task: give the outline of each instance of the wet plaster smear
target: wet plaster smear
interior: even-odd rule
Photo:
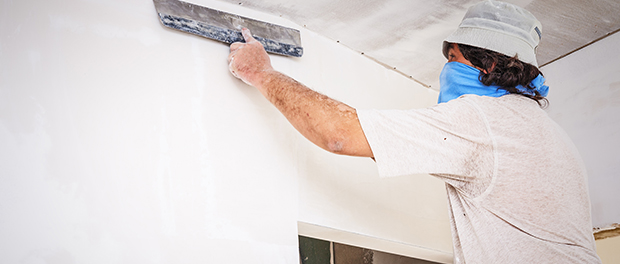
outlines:
[[[443,184],[426,175],[380,180],[371,160],[341,157],[324,152],[303,139],[258,92],[229,74],[226,61],[229,49],[226,45],[162,27],[151,1],[76,1],[0,1],[0,203],[0,263],[294,263],[298,261],[297,234],[314,230],[331,230],[331,234],[315,235],[335,240],[351,240],[362,246],[389,240],[376,248],[443,262],[451,261],[451,245]],[[271,57],[277,68],[320,91],[359,108],[405,108],[430,106],[436,99],[436,93],[341,46],[302,28],[303,58]],[[298,27],[287,21],[238,6],[210,0],[200,0],[193,3],[292,27]]]

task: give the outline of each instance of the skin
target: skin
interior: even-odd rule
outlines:
[[[457,62],[465,64],[475,68],[481,71],[485,74],[488,74],[488,72],[491,72],[494,66],[490,69],[489,70],[485,69],[475,66],[468,60],[463,56],[457,44],[455,43],[451,43],[448,52],[448,62]]]
[[[230,46],[229,69],[234,76],[255,87],[275,106],[301,134],[318,146],[330,152],[345,155],[365,157],[373,157],[372,151],[363,132],[355,109],[345,104],[314,91],[291,78],[273,69],[269,57],[261,44],[252,37],[249,30],[243,28],[242,32],[246,43],[234,43]]]
[[[318,146],[330,152],[337,154],[375,158],[362,129],[355,109],[343,103],[312,90],[293,79],[273,69],[268,55],[261,44],[253,38],[250,31],[244,28],[242,32],[246,42],[230,44],[229,69],[232,74],[246,83],[257,88],[288,120],[302,135]],[[456,61],[473,66],[460,52],[456,43],[449,51],[449,62]]]

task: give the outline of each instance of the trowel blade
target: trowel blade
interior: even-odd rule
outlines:
[[[256,39],[261,42],[267,51],[272,53],[290,56],[301,57],[303,53],[303,49],[301,45],[300,32],[297,30],[221,11],[176,0],[153,0],[157,12],[163,25],[171,28],[227,43],[240,42],[245,42],[240,29],[244,27],[248,28]]]

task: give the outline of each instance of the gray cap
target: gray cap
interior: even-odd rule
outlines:
[[[521,61],[537,66],[536,51],[541,38],[542,25],[530,12],[520,7],[507,3],[497,1],[487,0],[469,8],[457,30],[445,39],[443,47],[444,56],[448,57],[448,43],[458,43],[486,49],[501,53],[511,57],[517,55]]]

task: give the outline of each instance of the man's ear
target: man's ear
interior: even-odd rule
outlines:
[[[493,71],[496,66],[497,62],[494,61],[492,65],[488,69],[484,69],[483,72],[485,74],[487,74]]]
[[[493,63],[489,71],[490,72],[492,72],[496,66],[497,62],[493,62]]]

